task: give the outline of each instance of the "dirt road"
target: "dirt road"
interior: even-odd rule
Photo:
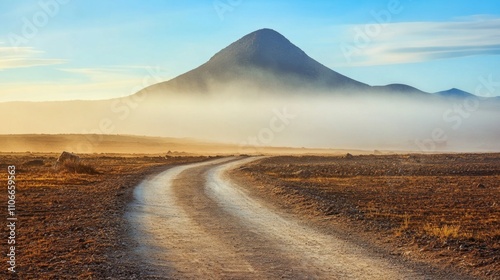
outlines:
[[[128,219],[133,228],[133,235],[139,244],[138,253],[155,270],[151,273],[157,278],[189,279],[391,279],[431,279],[442,278],[422,274],[336,236],[325,234],[304,224],[299,220],[263,202],[251,194],[249,190],[236,185],[226,177],[225,171],[256,159],[254,158],[224,158],[207,162],[174,167],[154,177],[144,181],[135,189],[135,200],[127,214]]]

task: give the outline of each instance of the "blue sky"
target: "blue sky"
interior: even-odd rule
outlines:
[[[336,71],[371,85],[382,85],[392,83],[406,83],[426,91],[434,92],[456,87],[473,93],[484,80],[500,81],[500,5],[497,0],[475,1],[386,0],[368,1],[273,1],[225,0],[203,1],[115,1],[40,0],[36,1],[0,1],[0,101],[33,100],[105,99],[132,94],[142,87],[177,76],[202,64],[218,51],[246,34],[261,28],[271,28],[281,33],[315,59]],[[482,95],[500,95],[500,87],[495,91],[481,92]]]

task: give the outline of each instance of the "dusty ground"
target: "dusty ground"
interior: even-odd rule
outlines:
[[[187,138],[151,137],[145,136],[121,135],[89,134],[18,134],[0,135],[0,153],[22,153],[26,152],[37,153],[60,153],[62,149],[78,153],[114,153],[125,154],[133,152],[140,154],[165,154],[186,156],[203,154],[204,155],[229,155],[242,153],[249,154],[288,155],[301,154],[322,154],[326,153],[331,154],[335,153],[340,154],[348,152],[357,153],[361,151],[325,149],[292,148],[282,147],[263,147],[241,146],[237,145],[211,142],[205,142],[193,139]]]
[[[500,154],[485,154],[481,155],[430,155],[356,156],[352,158],[330,157],[286,157],[268,158],[235,171],[231,174],[244,181],[250,189],[255,184],[258,195],[300,216],[304,216],[327,231],[343,231],[364,238],[368,243],[361,242],[361,247],[369,247],[370,243],[387,249],[396,257],[401,256],[415,260],[425,260],[439,267],[459,268],[483,279],[500,279],[499,261],[500,195]],[[77,169],[91,174],[64,170],[54,171],[52,167],[57,154],[0,154],[0,170],[4,170],[6,179],[8,165],[16,165],[17,202],[16,253],[16,276],[6,273],[5,241],[1,261],[5,266],[0,273],[0,279],[90,279],[144,279],[150,276],[141,257],[130,250],[139,244],[130,238],[130,229],[123,214],[132,198],[133,187],[150,174],[156,174],[172,165],[207,160],[203,157],[168,158],[147,156],[98,155],[85,157],[83,162],[92,168]],[[8,231],[1,231],[0,239],[7,240]],[[221,227],[221,234],[228,234],[227,228]],[[260,243],[241,241],[258,247]],[[238,247],[238,240],[227,243]],[[254,232],[241,232],[246,235],[254,235]]]
[[[127,204],[131,201],[133,187],[149,174],[157,173],[171,165],[205,160],[205,157],[189,157],[169,158],[146,156],[142,157],[104,156],[83,156],[83,163],[95,168],[96,175],[90,167],[91,174],[80,174],[65,170],[55,171],[52,166],[56,159],[57,154],[1,154],[0,159],[0,168],[5,185],[8,165],[15,165],[17,189],[16,198],[17,217],[16,238],[16,275],[7,272],[6,241],[2,242],[1,279],[102,279],[110,277],[114,279],[144,279],[145,269],[139,266],[143,264],[129,249],[134,246],[133,241],[129,239],[124,214]],[[2,229],[1,240],[7,240],[8,232]],[[6,188],[2,200],[6,209],[7,192]],[[5,223],[7,216],[5,210],[3,215]]]
[[[402,155],[338,157],[282,157],[266,158],[237,170],[231,174],[256,187],[262,195],[297,214],[304,215],[324,228],[342,228],[386,248],[393,254],[443,267],[454,268],[483,279],[500,279],[500,154],[457,154],[453,155]]]
[[[223,158],[207,162],[180,166],[168,170],[141,183],[134,193],[135,200],[127,214],[139,247],[138,253],[155,271],[151,276],[163,279],[365,279],[369,280],[380,279],[448,279],[459,280],[472,279],[447,270],[440,270],[406,261],[397,256],[391,256],[376,250],[359,240],[348,240],[344,231],[327,233],[310,226],[306,221],[279,208],[274,203],[267,203],[255,195],[255,189],[235,184],[227,175],[227,171],[257,158]]]

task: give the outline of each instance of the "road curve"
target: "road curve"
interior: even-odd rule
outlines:
[[[134,200],[126,216],[133,228],[133,235],[139,244],[138,254],[156,269],[155,276],[176,279],[376,279],[426,279],[427,277],[404,267],[399,266],[380,256],[338,237],[322,233],[301,223],[276,209],[271,209],[250,194],[248,190],[233,184],[224,172],[256,158],[224,158],[211,161],[175,167],[142,182],[134,191]]]

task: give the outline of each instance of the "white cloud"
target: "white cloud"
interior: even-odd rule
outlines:
[[[124,80],[128,78],[133,78],[137,79],[138,75],[147,75],[148,72],[160,71],[164,74],[164,71],[160,69],[154,69],[149,66],[127,65],[121,65],[119,66],[98,67],[78,68],[64,68],[58,69],[61,71],[81,76],[94,81],[100,81],[107,80],[107,81],[115,79],[120,80]],[[137,73],[141,71],[141,74]]]
[[[137,85],[133,88],[138,90],[138,87],[144,87],[167,80],[170,77],[164,69],[151,67],[152,66],[126,65],[121,65],[119,66],[98,67],[90,68],[68,68],[58,69],[61,71],[72,74],[75,78],[83,82],[93,84],[97,84],[116,85],[123,88],[124,84],[129,88],[133,85]]]
[[[3,43],[0,42],[0,71],[3,70],[17,68],[24,68],[42,66],[59,64],[63,64],[68,61],[63,59],[58,59],[40,58],[39,55],[44,53],[31,47],[2,47]]]
[[[0,58],[0,70],[16,68],[22,68],[31,67],[42,66],[60,64],[66,63],[66,60],[58,59],[38,59],[16,58],[12,58],[8,59]]]
[[[167,72],[163,69],[145,66],[124,65],[126,66],[114,66],[95,68],[70,68],[58,69],[61,71],[69,74],[52,81],[44,83],[33,82],[17,83],[2,83],[0,89],[0,102],[15,101],[36,101],[59,100],[89,100],[108,99],[126,96],[133,94],[147,86],[164,81],[170,78]]]
[[[417,22],[395,23],[383,25],[374,24],[370,25],[353,25],[349,26],[348,36],[340,46],[348,64],[361,66],[400,63],[407,63],[476,55],[500,55],[500,18],[477,16],[458,21],[450,22]]]

